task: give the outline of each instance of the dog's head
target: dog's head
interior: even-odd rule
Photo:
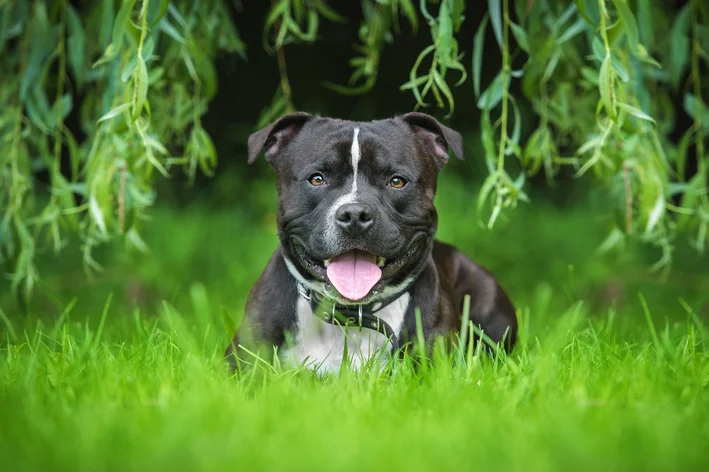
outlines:
[[[416,277],[422,269],[431,250],[437,226],[437,214],[434,204],[438,172],[447,161],[449,150],[462,160],[462,139],[460,134],[442,125],[431,116],[421,113],[411,113],[391,119],[369,122],[356,122],[320,117],[304,113],[291,113],[251,135],[248,144],[249,163],[253,162],[262,151],[277,173],[278,201],[278,231],[289,271],[305,286],[346,304],[368,303],[394,294]]]

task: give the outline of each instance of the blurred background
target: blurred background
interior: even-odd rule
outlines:
[[[87,187],[72,187],[69,205],[83,206],[78,224],[61,224],[61,250],[53,251],[49,231],[35,230],[33,292],[13,283],[21,268],[22,245],[14,222],[5,225],[0,306],[5,320],[17,327],[40,320],[51,323],[70,306],[73,320],[98,320],[109,295],[113,294],[110,323],[129,330],[136,313],[150,317],[162,312],[165,301],[187,314],[205,309],[222,322],[225,334],[236,329],[248,291],[277,245],[275,224],[276,194],[274,172],[262,158],[250,167],[246,161],[246,140],[259,126],[291,108],[350,120],[372,120],[405,113],[418,106],[413,93],[399,88],[408,81],[411,67],[443,26],[441,2],[428,2],[436,30],[416,8],[416,31],[403,9],[411,2],[399,2],[399,31],[382,43],[375,85],[363,94],[345,94],[324,83],[347,84],[353,71],[350,61],[372,14],[383,14],[373,2],[323,2],[346,21],[329,21],[325,14],[318,23],[316,41],[293,39],[276,48],[264,46],[279,28],[263,33],[279,2],[205,2],[198,8],[187,2],[154,2],[171,6],[142,40],[140,1],[130,6],[125,37],[119,36],[120,52],[81,83],[70,52],[64,89],[73,100],[60,122],[76,138],[81,171],[71,178],[72,157],[67,138],[60,144],[58,164],[31,164],[32,188],[21,209],[12,209],[12,197],[0,199],[6,223],[20,217],[36,218],[59,184],[54,172]],[[687,318],[680,298],[705,319],[709,316],[709,258],[690,244],[696,233],[672,233],[672,268],[663,272],[650,269],[663,255],[662,248],[643,241],[639,230],[608,251],[599,251],[616,226],[624,227],[622,168],[610,176],[602,172],[575,177],[578,166],[558,166],[551,180],[545,172],[528,173],[522,187],[529,199],[504,210],[491,229],[486,227],[491,211],[478,206],[478,194],[490,172],[483,138],[481,109],[470,78],[459,87],[448,77],[456,110],[449,116],[450,106],[421,108],[464,135],[466,161],[451,160],[441,173],[437,199],[440,221],[439,239],[455,244],[493,271],[513,298],[530,332],[542,333],[551,319],[579,301],[592,313],[618,310],[618,330],[643,320],[638,294],[643,292],[654,316],[673,321]],[[4,28],[2,89],[22,90],[21,51],[35,48],[26,25],[39,24],[38,14],[53,26],[66,24],[68,49],[79,40],[70,33],[73,14],[84,27],[84,68],[88,70],[116,40],[116,25],[127,2],[47,2],[44,9],[0,0],[1,18],[10,18]],[[179,95],[199,93],[189,82],[190,67],[170,68],[182,53],[195,54],[203,47],[218,84],[210,97],[203,89],[193,108],[212,143],[218,160],[204,172],[182,172],[177,164],[169,169],[169,179],[145,168],[144,149],[130,147],[143,117],[150,116],[150,129],[173,156],[189,154],[195,118],[167,129]],[[687,110],[685,97],[691,72],[688,58],[676,88],[657,80],[656,89],[663,90],[662,110],[646,110],[658,121],[663,121],[661,142],[673,150],[696,119]],[[486,2],[449,2],[448,9],[463,6],[464,19],[453,34],[468,76],[475,76],[474,45],[480,23],[496,16]],[[564,46],[576,52],[576,59],[562,53],[559,84],[549,84],[552,102],[555,85],[581,80],[575,61],[587,61],[595,33],[574,5],[561,31],[577,26],[580,34]],[[529,32],[529,41],[544,41],[543,25],[551,25],[570,9],[564,2],[511,2],[516,21]],[[129,205],[121,209],[114,198],[126,184],[119,173],[103,180],[95,173],[97,156],[121,161],[139,184],[150,188],[153,199],[141,209]],[[140,108],[126,124],[102,128],[103,123],[118,123],[123,109],[99,124],[121,101],[116,96],[131,98],[140,91],[141,69],[135,66],[135,49],[155,35],[154,57],[147,61],[147,109]],[[30,105],[18,105],[10,92],[3,95],[7,120],[12,106],[28,116],[22,143],[27,143],[28,163],[43,152],[41,136],[49,137],[46,152],[51,157],[54,131],[37,125]],[[522,79],[508,83],[522,124],[517,140],[524,145],[540,123],[538,102],[526,97]],[[502,68],[503,60],[494,25],[482,30],[480,84],[491,84]],[[657,32],[670,32],[676,17],[686,10],[682,2],[665,2],[648,14],[640,8],[647,2],[633,2],[636,17],[652,22]],[[574,106],[596,109],[599,83],[572,88],[567,120],[575,120]],[[43,76],[35,78],[51,101],[56,94],[61,55],[48,54]],[[91,245],[91,258],[103,268],[87,270],[87,236],[98,227],[96,208],[112,236]],[[141,230],[139,243],[127,244],[116,222],[123,211],[128,222],[132,210],[140,214],[133,224]],[[221,31],[223,22],[230,22],[237,33],[229,47],[222,47],[220,33],[209,39],[204,30]],[[572,156],[579,145],[559,129],[558,154]],[[683,166],[687,182],[697,171],[698,161],[693,143]],[[506,161],[506,171],[515,176],[529,168],[512,154]],[[509,59],[512,69],[524,67],[528,56],[515,47]],[[289,104],[277,105],[283,84],[282,60],[287,70]],[[129,145],[102,148],[96,137],[101,132]],[[13,139],[6,119],[0,129],[7,136],[1,148],[6,158]],[[657,43],[649,52],[672,56],[669,45]],[[17,183],[9,172],[3,172],[5,191]],[[627,59],[622,38],[617,45],[619,60]],[[596,135],[591,111],[587,134]],[[124,75],[111,90],[111,77]],[[642,159],[632,148],[625,157]],[[155,70],[164,65],[164,76],[156,78]],[[665,189],[669,203],[678,194]],[[104,201],[96,187],[107,188]],[[620,17],[612,9],[608,23]],[[189,84],[181,92],[175,87],[182,82]],[[196,59],[196,76],[204,70]],[[110,88],[111,100],[101,103]],[[164,164],[170,159],[155,153]]]

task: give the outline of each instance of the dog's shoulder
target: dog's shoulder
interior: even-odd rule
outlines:
[[[463,251],[452,245],[436,239],[433,246],[432,255],[437,268],[445,273],[450,274],[453,280],[463,277],[481,277],[487,279],[494,279],[492,273],[484,267],[475,261]]]
[[[250,292],[247,301],[245,311],[245,321],[249,323],[256,336],[262,340],[270,342],[275,345],[281,345],[284,341],[284,334],[296,321],[296,307],[298,296],[296,280],[289,274],[280,244],[273,253],[266,266]]]
[[[448,277],[448,282],[453,288],[459,309],[462,309],[462,302],[465,295],[470,295],[471,301],[470,319],[476,324],[483,326],[492,339],[496,341],[501,340],[507,329],[512,330],[508,335],[508,344],[513,345],[516,337],[517,324],[514,306],[507,294],[493,274],[485,267],[475,261],[462,251],[454,246],[435,240],[432,255],[439,274],[439,278]]]

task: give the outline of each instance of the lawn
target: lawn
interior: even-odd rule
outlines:
[[[306,371],[264,366],[240,377],[232,376],[222,361],[222,353],[241,316],[245,297],[276,244],[270,183],[254,183],[251,194],[259,196],[248,209],[213,208],[198,200],[185,208],[159,207],[145,233],[152,255],[126,254],[109,246],[96,255],[107,267],[91,281],[86,280],[75,253],[45,257],[43,282],[29,303],[22,303],[0,286],[0,458],[1,470],[421,470],[465,468],[483,470],[709,470],[709,308],[709,264],[679,240],[674,269],[665,279],[648,269],[659,253],[630,243],[623,254],[599,254],[595,250],[607,232],[600,219],[608,206],[601,193],[584,205],[553,205],[540,199],[513,212],[490,232],[477,225],[475,203],[466,183],[448,173],[439,189],[440,238],[460,246],[495,272],[516,303],[521,322],[520,343],[511,355],[493,359],[475,352],[440,354],[415,367],[413,361],[399,363],[383,374],[367,371],[320,379]]]

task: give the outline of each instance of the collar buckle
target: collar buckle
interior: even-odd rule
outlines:
[[[310,291],[304,286],[302,284],[298,284],[298,291],[299,293],[305,300],[310,301],[311,299]]]

